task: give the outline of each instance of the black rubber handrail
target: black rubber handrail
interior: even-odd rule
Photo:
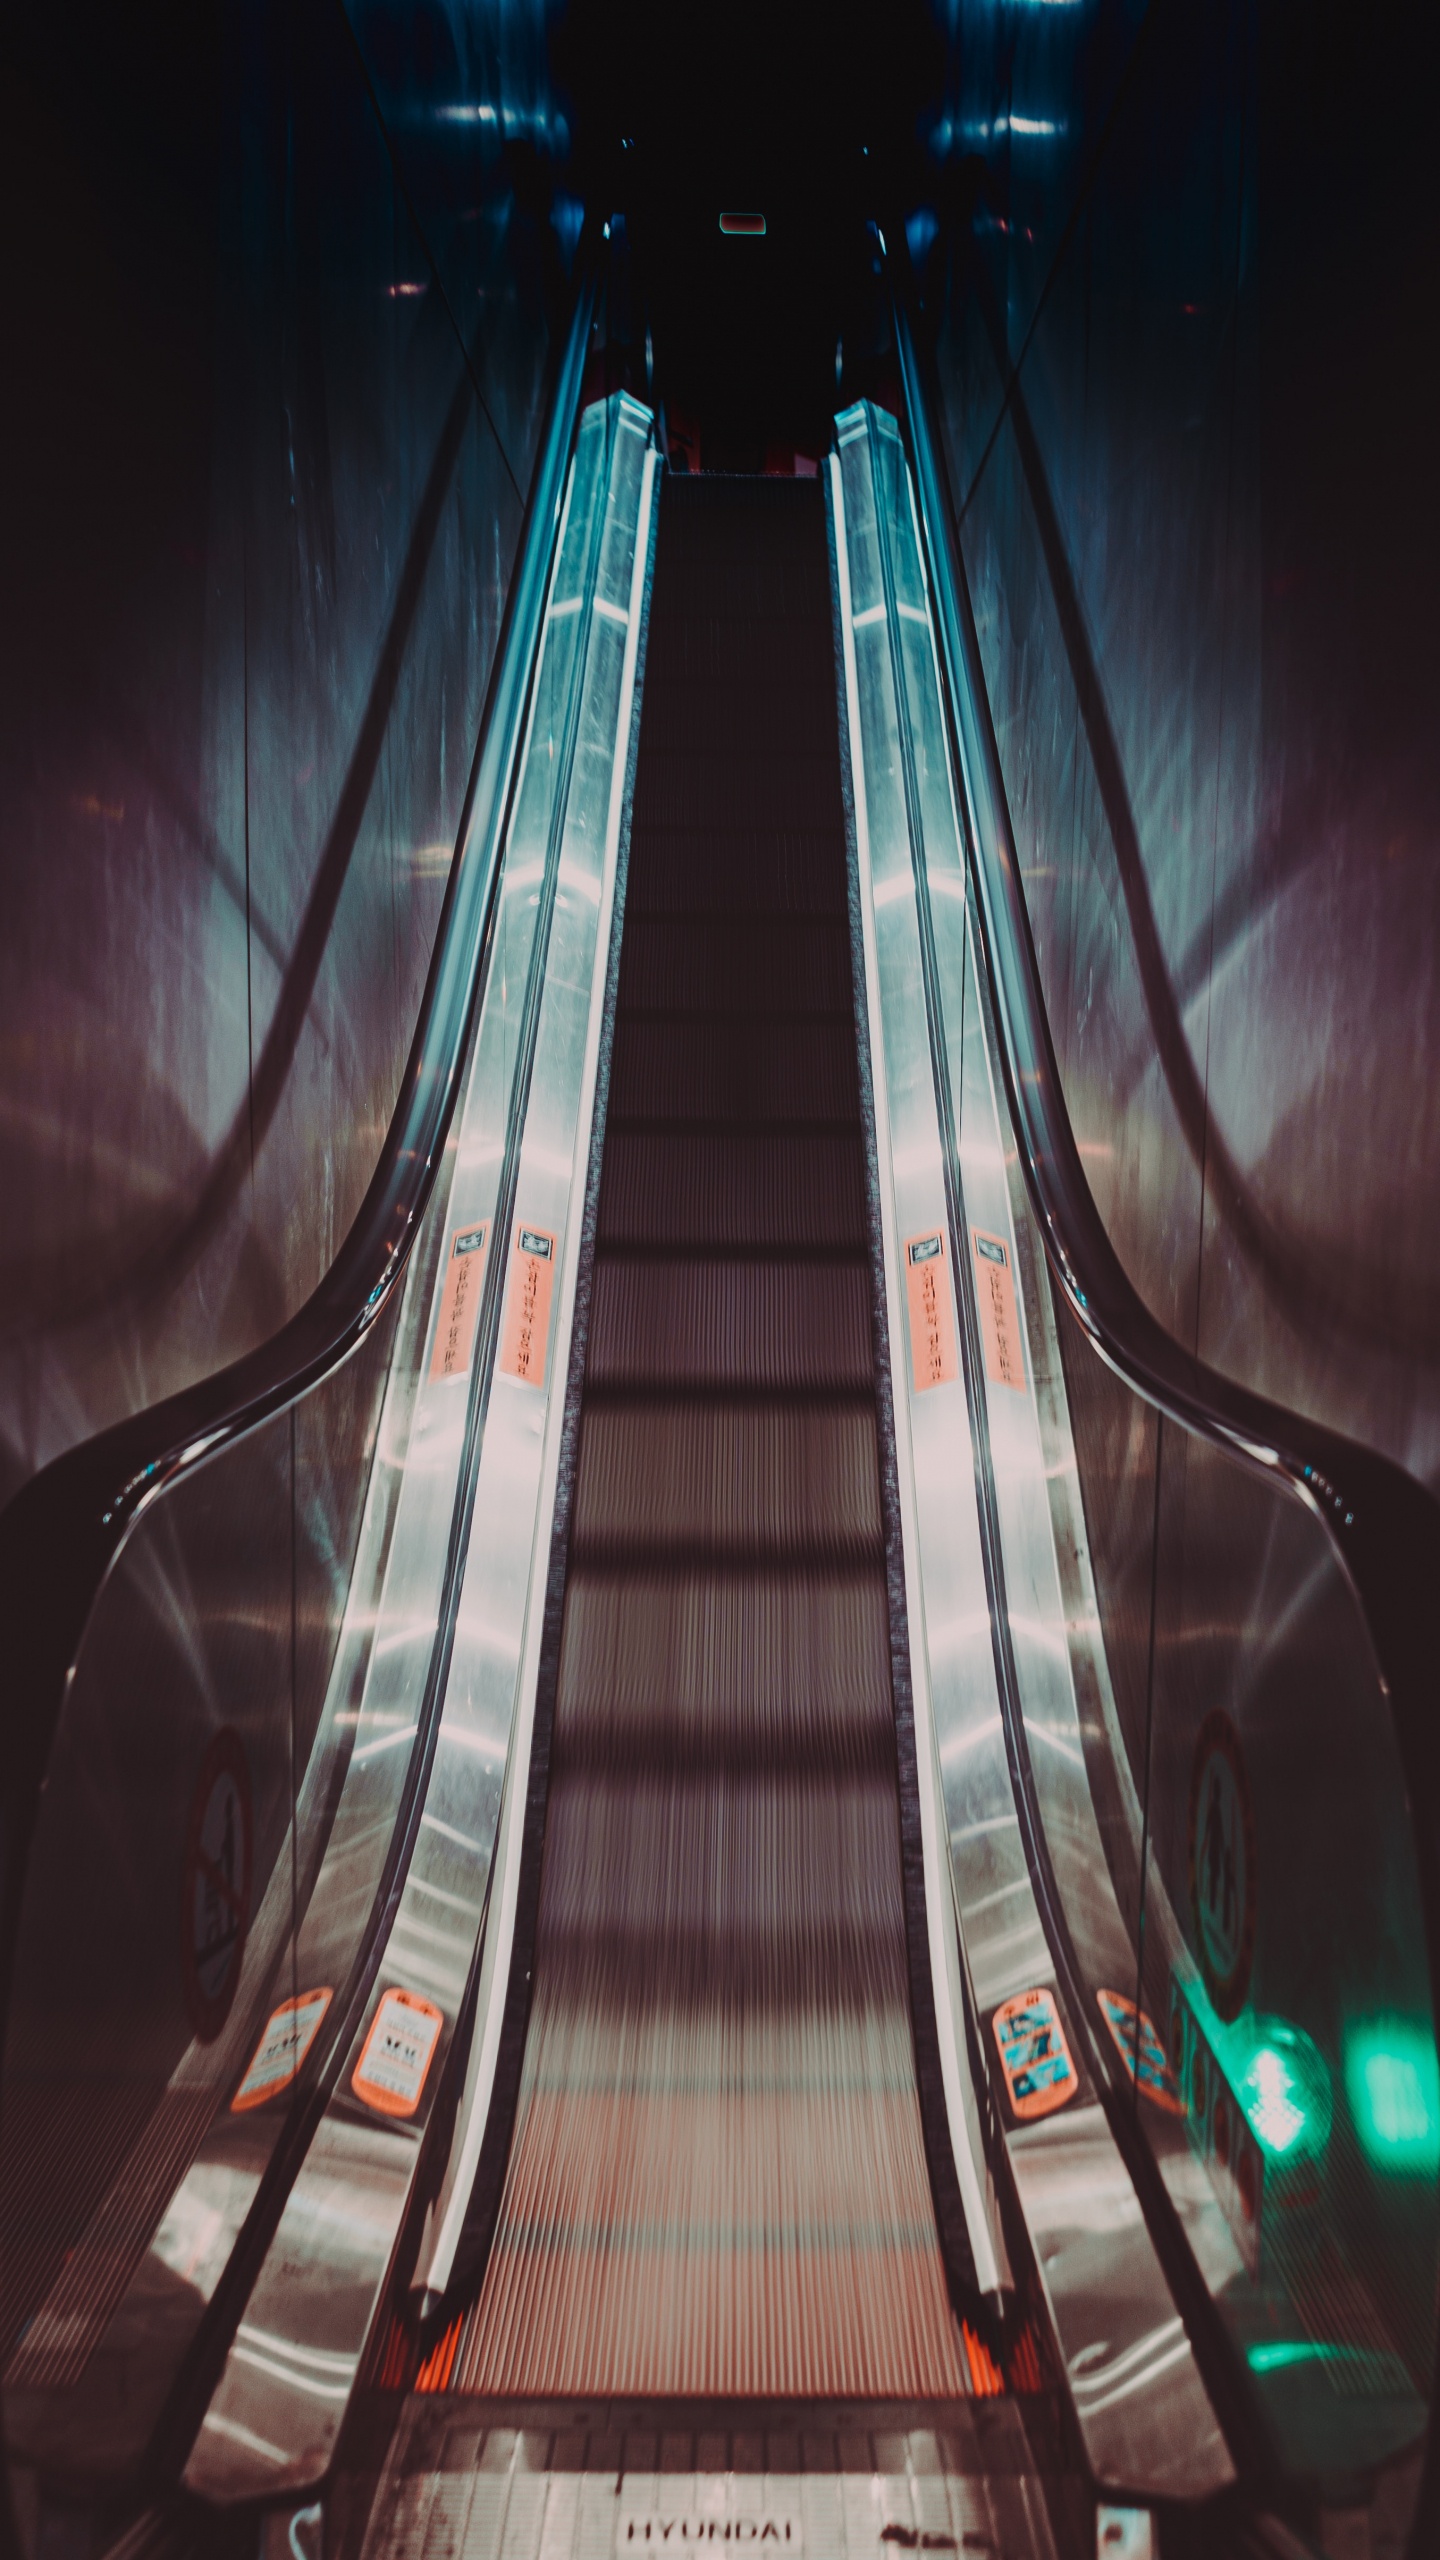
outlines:
[[[1127,1276],[1100,1216],[1079,1155],[1054,1051],[943,450],[932,429],[933,373],[898,291],[893,296],[895,338],[934,609],[958,747],[958,776],[977,898],[982,953],[998,1031],[1001,1069],[1026,1190],[1054,1279],[1093,1349],[1127,1386],[1174,1421],[1299,1498],[1322,1524],[1356,1602],[1391,1711],[1409,1800],[1423,1910],[1433,2010],[1440,1964],[1440,1502],[1395,1461],[1237,1384],[1192,1355],[1161,1326]],[[1440,2510],[1440,2374],[1432,2384],[1426,2464],[1409,2547],[1416,2558],[1435,2549]]]
[[[453,1117],[492,913],[549,572],[579,407],[599,277],[599,243],[591,230],[581,242],[573,313],[551,377],[546,412],[426,984],[399,1094],[371,1182],[339,1253],[311,1296],[273,1336],[219,1372],[67,1451],[29,1480],[0,1516],[0,1639],[5,1679],[0,1717],[0,2025],[6,2012],[29,1842],[56,1723],[93,1609],[126,1541],[143,1513],[182,1478],[303,1396],[350,1356],[394,1297],[423,1219]]]

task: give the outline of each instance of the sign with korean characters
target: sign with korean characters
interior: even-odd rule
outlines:
[[[289,2086],[299,2074],[332,1999],[332,1988],[321,1987],[285,2001],[272,2013],[250,2063],[231,2102],[231,2111],[237,2113],[254,2109]]]
[[[1127,2077],[1136,2083],[1141,2094],[1166,2113],[1182,2117],[1186,2111],[1164,2043],[1149,2015],[1137,2009],[1133,2000],[1115,1991],[1101,1988],[1096,1995],[1101,2014],[1121,2055]]]
[[[938,1230],[908,1239],[905,1246],[905,1275],[914,1385],[917,1393],[955,1380],[959,1375],[952,1295],[947,1273],[944,1237]]]
[[[452,1236],[443,1281],[430,1372],[432,1382],[467,1376],[473,1349],[484,1267],[487,1225],[483,1222],[457,1230]]]
[[[1069,2049],[1054,1991],[1041,1985],[1011,1997],[997,2006],[991,2022],[1010,2108],[1017,2119],[1026,2123],[1052,2114],[1074,2097],[1080,2086],[1079,2075]]]
[[[971,1236],[975,1265],[977,1303],[988,1378],[994,1383],[1025,1391],[1025,1371],[1020,1322],[1009,1247],[1001,1237],[973,1228]]]
[[[378,2112],[398,2119],[415,2115],[444,2022],[444,2011],[421,1996],[400,1988],[389,1988],[381,1998],[351,2082],[356,2095]]]
[[[556,1236],[522,1225],[517,1226],[500,1368],[503,1373],[535,1387],[544,1386],[556,1255]]]

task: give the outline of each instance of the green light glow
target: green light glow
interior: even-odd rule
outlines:
[[[1269,2047],[1262,2047],[1252,2058],[1242,2081],[1241,2095],[1252,2127],[1266,2149],[1277,2156],[1290,2151],[1307,2128],[1304,2107],[1297,2102],[1297,2087],[1281,2055]]]
[[[1350,2365],[1367,2375],[1372,2386],[1409,2393],[1414,2388],[1401,2362],[1391,2353],[1340,2343],[1305,2340],[1284,2340],[1253,2343],[1246,2351],[1248,2366],[1259,2376],[1309,2365]]]
[[[1251,2021],[1236,2085],[1237,2096],[1256,2137],[1267,2154],[1278,2161],[1298,2160],[1323,2150],[1331,2129],[1333,2107],[1328,2070],[1314,2041],[1301,2030],[1279,2019],[1258,2017]],[[1239,2062],[1239,2036],[1232,2033],[1232,2055]]]
[[[1367,2022],[1351,2032],[1346,2042],[1345,2073],[1351,2108],[1363,2147],[1377,2167],[1395,2173],[1433,2173],[1440,2165],[1440,2068],[1432,2035],[1419,2023],[1391,2018]]]
[[[1305,2363],[1326,2363],[1343,2359],[1349,2350],[1315,2342],[1292,2340],[1254,2344],[1247,2349],[1247,2361],[1252,2371],[1263,2375],[1273,2371],[1289,2369]]]

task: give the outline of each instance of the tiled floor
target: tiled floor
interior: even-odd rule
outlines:
[[[401,2419],[372,2514],[364,2560],[613,2560],[613,2555],[723,2549],[787,2555],[787,2560],[884,2560],[902,2551],[969,2553],[977,2560],[1060,2560],[1060,2551],[1018,2412],[1011,2404],[964,2412],[964,2433],[866,2428],[744,2435],[616,2433],[490,2427],[449,2404],[417,2397]]]

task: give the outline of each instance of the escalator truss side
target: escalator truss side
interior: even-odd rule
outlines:
[[[950,773],[938,664],[908,471],[893,420],[865,406],[842,414],[830,468],[840,640],[846,668],[856,856],[862,911],[900,1461],[930,1940],[937,2004],[951,2022],[946,2098],[952,2139],[970,2214],[993,2177],[1014,2181],[1041,2273],[1088,2456],[1097,2479],[1140,2495],[1202,2498],[1234,2473],[1103,2111],[1046,1934],[1013,1790],[1001,1683],[1015,1679],[1060,1764],[1084,1767],[1044,1485],[1032,1370],[1018,1335],[1014,1241],[998,1117],[975,981],[961,828]],[[1082,1789],[1068,1809],[1102,1968],[1133,1981],[1133,1955],[1105,1896],[1103,1858]],[[1003,1321],[982,1350],[969,1265],[982,1246],[1012,1281]],[[1002,2068],[1004,2027],[1037,2013],[1055,2020],[1050,2052],[1027,2081]],[[989,2102],[981,2118],[960,2056],[975,2055]],[[1106,2282],[1096,2283],[1095,2218],[1107,2234]],[[993,2125],[1002,2126],[1005,2166],[986,2157]]]

